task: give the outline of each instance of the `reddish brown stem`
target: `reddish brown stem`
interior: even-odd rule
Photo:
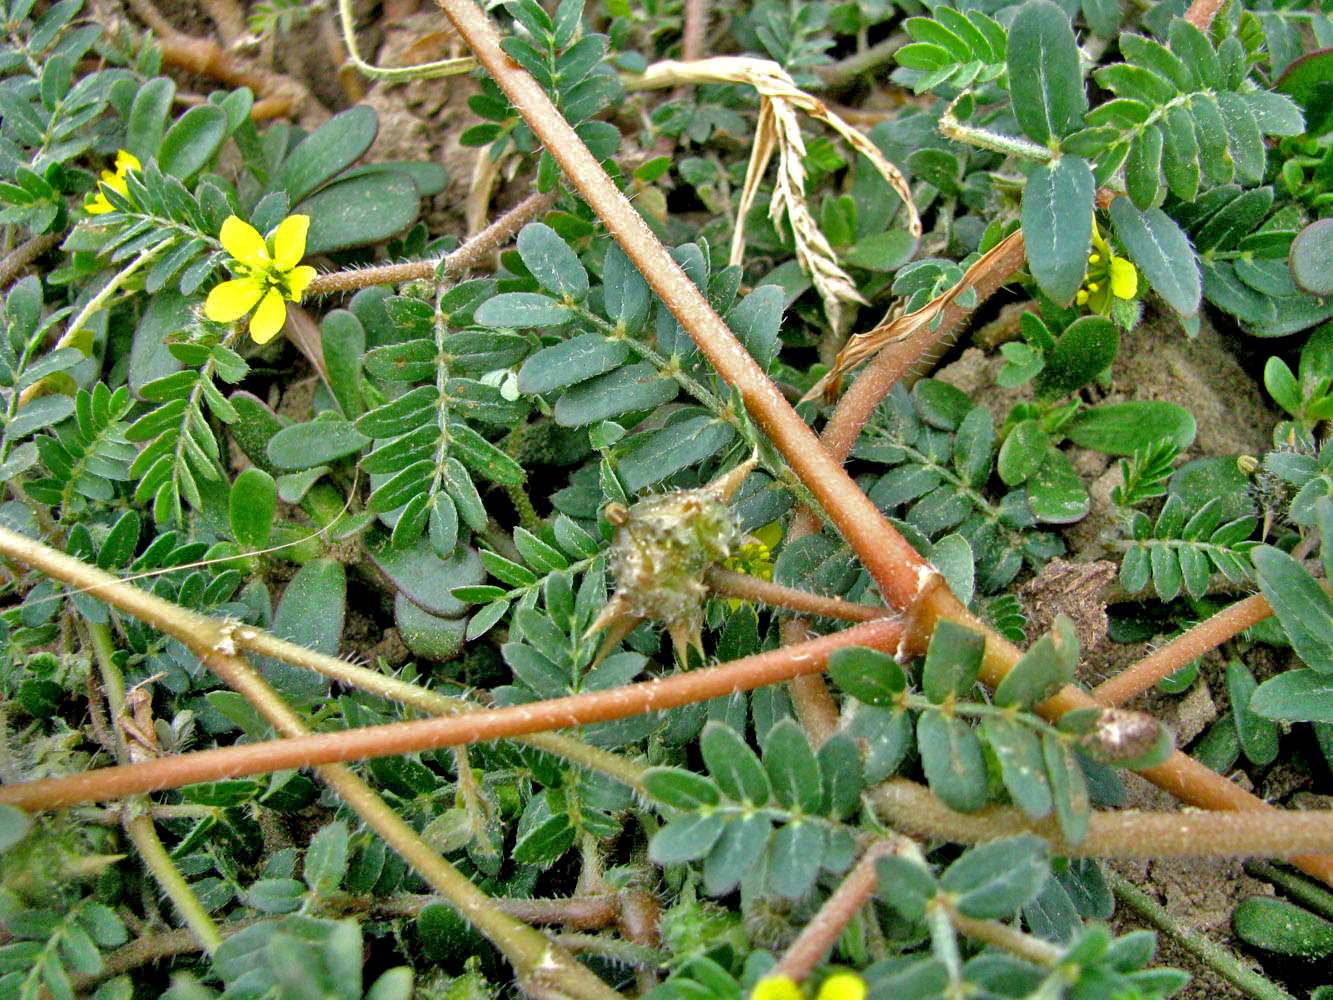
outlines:
[[[1297,852],[1333,850],[1333,814],[1326,810],[1305,811],[1147,812],[1135,810],[1091,813],[1087,836],[1076,846],[1064,840],[1054,819],[1034,823],[1014,808],[990,808],[966,814],[949,809],[925,787],[904,779],[892,779],[870,792],[879,813],[896,828],[910,835],[972,844],[1030,831],[1046,838],[1054,852],[1066,856],[1131,858],[1258,856],[1289,856]]]
[[[814,640],[802,646],[763,653],[723,665],[612,689],[460,716],[434,718],[330,733],[293,736],[287,739],[212,750],[0,788],[0,801],[31,811],[144,793],[196,782],[220,780],[282,769],[388,756],[581,725],[671,708],[787,680],[794,676],[822,671],[833,650],[855,645],[894,649],[902,635],[902,623],[882,619]],[[250,697],[246,684],[253,672],[239,667],[245,661],[215,653],[206,657],[207,665],[227,675],[231,686]]]
[[[874,843],[866,850],[857,864],[825,902],[782,956],[770,975],[786,975],[799,982],[805,979],[828,953],[857,912],[866,904],[879,883],[875,865],[879,858],[894,852],[896,846],[907,838],[895,837]]]
[[[1095,700],[1106,706],[1120,705],[1146,691],[1159,681],[1224,642],[1270,616],[1273,611],[1264,595],[1257,594],[1229,606],[1095,688],[1092,693]]]
[[[808,614],[858,622],[870,621],[886,616],[886,609],[848,602],[839,597],[826,597],[769,582],[746,574],[715,568],[706,575],[705,582],[718,596],[767,604]]]
[[[800,480],[805,483],[875,579],[886,601],[899,608],[910,607],[925,580],[936,574],[889,524],[839,465],[830,460],[807,425],[800,418],[653,234],[533,79],[501,50],[499,33],[472,0],[439,0],[441,8],[576,188],[678,321],[693,337],[723,379],[735,387],[754,422],[773,441]]]

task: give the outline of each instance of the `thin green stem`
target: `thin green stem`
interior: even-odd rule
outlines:
[[[208,954],[213,954],[222,943],[222,936],[216,924],[166,851],[156,831],[152,818],[144,811],[149,803],[140,800],[125,804],[122,813],[122,825],[143,863]],[[89,638],[98,667],[113,722],[124,714],[126,692],[122,673],[114,658],[114,647],[110,630],[106,625],[89,622],[87,626]]]
[[[1059,155],[1047,147],[1023,138],[1005,135],[961,122],[953,112],[960,100],[970,92],[965,91],[949,105],[941,116],[938,127],[941,133],[947,137],[973,146],[1002,154],[1015,156],[1048,164]]]
[[[355,14],[352,0],[338,0],[338,12],[342,37],[350,60],[360,72],[371,78],[391,82],[409,82],[415,80],[433,79],[471,72],[476,68],[476,61],[469,57],[442,60],[406,67],[379,67],[365,61],[359,51],[355,34]]]
[[[1253,877],[1268,881],[1309,909],[1333,920],[1333,892],[1296,873],[1282,868],[1267,861],[1256,860],[1245,863],[1245,872]]]
[[[1234,954],[1195,931],[1186,927],[1142,890],[1115,873],[1107,871],[1107,878],[1117,899],[1153,926],[1170,937],[1187,952],[1249,996],[1261,1000],[1295,1000],[1292,996],[1259,973],[1241,963]]]

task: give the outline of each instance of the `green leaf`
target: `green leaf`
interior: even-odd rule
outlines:
[[[1286,722],[1308,722],[1333,723],[1333,675],[1311,669],[1292,669],[1284,672],[1261,683],[1252,696],[1249,705],[1252,712],[1265,718]]]
[[[1032,512],[1039,520],[1050,523],[1069,523],[1079,520],[1087,514],[1091,503],[1090,497],[1067,456],[1056,448],[1049,448],[1039,469],[1027,480],[1029,506]]]
[[[858,807],[863,789],[863,776],[860,753],[855,742],[846,733],[836,733],[823,743],[817,754],[823,782],[823,812],[831,818],[842,819],[852,815]]]
[[[0,804],[0,853],[7,851],[24,838],[31,828],[31,820],[21,809],[5,804]]]
[[[906,688],[906,677],[901,667],[891,655],[863,647],[845,647],[834,651],[829,658],[827,670],[834,683],[845,692],[867,704],[888,708],[896,704],[897,698]]]
[[[352,424],[342,418],[299,424],[283,428],[269,439],[266,450],[267,456],[278,469],[303,469],[332,462],[340,458],[357,453],[372,441]]]
[[[124,148],[142,162],[157,155],[166,127],[166,120],[171,108],[176,89],[174,81],[167,77],[155,77],[141,84],[134,97],[127,124]]]
[[[463,461],[468,467],[488,480],[503,485],[516,486],[522,483],[526,477],[526,472],[517,462],[464,423],[451,421],[449,427],[451,453]]]
[[[394,623],[407,648],[415,655],[424,659],[442,662],[457,657],[462,650],[464,639],[472,624],[468,619],[441,617],[428,613],[399,593],[394,600]],[[500,602],[502,606],[507,606],[506,602]]]
[[[1060,305],[1071,302],[1084,278],[1091,244],[1093,217],[1093,198],[1096,187],[1092,172],[1085,160],[1065,155],[1054,162],[1037,166],[1029,176],[1022,194],[1022,224],[1031,274],[1043,291]],[[1033,6],[1058,8],[1047,0],[1030,0],[1023,10]]]
[[[526,292],[510,292],[497,295],[482,303],[474,312],[474,321],[485,327],[522,329],[560,326],[572,320],[575,314],[564,304],[542,294]]]
[[[313,892],[322,898],[329,898],[337,891],[347,870],[350,838],[347,825],[341,821],[334,821],[319,829],[310,840],[304,859],[304,880]]]
[[[554,407],[555,421],[564,426],[583,426],[630,412],[652,410],[674,400],[680,389],[674,379],[661,376],[653,365],[645,362],[620,367],[572,387],[563,394]]]
[[[789,900],[800,899],[808,892],[819,872],[819,866],[814,860],[824,855],[825,833],[819,824],[806,821],[793,821],[783,826],[774,834],[767,858],[767,888]]]
[[[966,696],[976,683],[985,647],[985,637],[980,633],[946,620],[941,620],[935,627],[927,651],[922,674],[923,691],[932,702],[941,703],[950,696]]]
[[[735,428],[706,414],[678,421],[638,439],[619,464],[618,471],[625,488],[631,492],[637,492],[663,480],[681,470],[701,463],[729,445],[736,436]]]
[[[378,528],[370,528],[363,537],[365,548],[375,564],[402,593],[427,612],[442,617],[459,617],[467,612],[468,606],[452,596],[451,590],[458,587],[480,584],[486,579],[482,561],[475,550],[467,546],[458,546],[447,560],[437,556],[424,535],[408,548],[396,548],[391,545],[389,533]]]
[[[1251,700],[1259,684],[1248,668],[1239,660],[1230,660],[1227,666],[1227,683],[1233,718],[1241,748],[1251,762],[1261,766],[1272,763],[1277,757],[1279,745],[1279,733],[1277,725],[1250,709]]]
[[[721,814],[713,813],[708,815],[692,814],[671,822],[654,834],[649,843],[649,859],[661,866],[680,864],[707,856],[722,833],[726,822]]]
[[[967,851],[947,868],[939,878],[939,888],[956,896],[955,905],[959,912],[974,919],[1004,920],[1010,918],[1036,897],[1050,875],[1044,842],[1036,836],[1025,834],[993,841]]]
[[[1253,549],[1250,555],[1256,569],[1258,583],[1286,632],[1294,650],[1307,665],[1323,673],[1333,673],[1333,598],[1288,554],[1272,546],[1260,545]]]
[[[526,360],[518,373],[518,387],[521,392],[536,395],[579,383],[620,366],[628,359],[629,349],[623,341],[613,341],[595,333],[586,333],[544,349]]]
[[[1164,140],[1162,130],[1155,124],[1150,124],[1141,131],[1131,143],[1129,154],[1125,162],[1125,179],[1127,192],[1135,205],[1142,210],[1148,210],[1156,203],[1160,189],[1161,162]]]
[[[744,876],[757,866],[767,847],[772,824],[766,815],[751,813],[728,822],[705,860],[703,868],[704,887],[711,895],[723,895],[734,889]]]
[[[756,288],[726,314],[725,321],[742,344],[764,371],[768,371],[776,358],[780,344],[779,333],[782,317],[784,293],[778,285],[766,284]]]
[[[300,645],[328,655],[337,654],[346,613],[347,584],[343,565],[333,558],[320,558],[304,565],[287,585],[277,609],[272,626],[274,633]],[[274,659],[264,658],[261,672],[282,693],[305,705],[310,705],[327,696],[329,688],[328,678]]]
[[[276,878],[257,881],[245,892],[245,900],[248,905],[261,912],[275,914],[295,912],[303,905],[306,888],[302,882],[289,878]]]
[[[378,121],[374,109],[368,105],[358,105],[331,118],[299,143],[285,160],[274,181],[273,188],[285,191],[291,204],[297,204],[338,173],[356,161],[368,150],[378,131]]]
[[[1333,952],[1333,923],[1304,908],[1285,901],[1268,897],[1251,897],[1241,902],[1233,913],[1232,922],[1236,935],[1252,946],[1281,954],[1312,958],[1323,957]]]
[[[311,222],[307,236],[306,257],[354,247],[367,246],[384,241],[408,228],[417,218],[420,205],[419,191],[409,176],[392,171],[382,171],[353,177],[330,185],[295,205],[292,213],[309,215]]]
[[[586,298],[589,290],[588,275],[577,255],[553,229],[541,223],[533,222],[523,227],[516,240],[518,253],[524,264],[545,290],[559,297],[580,301]]]
[[[994,420],[986,406],[975,406],[958,426],[952,459],[961,477],[971,488],[978,489],[984,486],[990,474],[995,438]]]
[[[1072,680],[1078,663],[1079,645],[1072,621],[1066,615],[1060,614],[1055,617],[1051,630],[1034,643],[1000,682],[995,691],[993,699],[994,704],[1005,707],[1014,706],[1026,709],[1045,701]]]
[[[1044,368],[1034,381],[1034,389],[1039,399],[1055,399],[1074,393],[1089,383],[1110,366],[1119,351],[1119,331],[1111,321],[1099,316],[1084,316],[1074,321],[1058,339],[1052,351],[1047,354]]]
[[[212,160],[228,133],[229,125],[226,112],[214,105],[204,104],[188,109],[167,131],[157,152],[158,164],[163,173],[183,180],[192,176],[207,165]]]
[[[272,476],[260,469],[251,467],[238,474],[230,490],[229,518],[233,536],[238,544],[251,551],[263,549],[267,544],[276,510],[277,496],[276,485]]]
[[[1002,716],[986,716],[982,723],[983,736],[1000,763],[1002,780],[1013,801],[1032,821],[1043,819],[1051,812],[1053,804],[1050,786],[1046,773],[1040,739],[1030,730]]]
[[[1152,285],[1175,310],[1184,316],[1192,316],[1198,311],[1202,290],[1198,260],[1187,236],[1173,220],[1158,208],[1141,211],[1126,197],[1112,200],[1110,213],[1115,229],[1129,256]]]
[[[1069,844],[1076,845],[1082,842],[1087,832],[1090,813],[1090,806],[1086,782],[1082,769],[1074,752],[1059,738],[1048,733],[1042,736],[1043,754],[1052,791],[1056,815],[1062,835]]]
[[[931,791],[949,807],[961,812],[976,812],[988,802],[987,768],[981,743],[975,732],[961,719],[935,711],[926,711],[920,716],[917,723],[917,740],[923,768]]]
[[[1333,218],[1324,218],[1315,221],[1301,230],[1292,242],[1288,259],[1293,280],[1303,290],[1311,294],[1323,297],[1333,295]]]
[[[822,778],[818,760],[802,727],[793,719],[788,718],[780,721],[769,730],[763,760],[776,799],[783,807],[805,813],[817,813],[823,798]]]
[[[1020,421],[1014,426],[1002,443],[997,459],[997,472],[1007,485],[1016,485],[1026,480],[1040,468],[1051,448],[1050,438],[1038,419],[1033,418]]]
[[[938,895],[939,888],[933,874],[919,862],[894,854],[876,859],[877,884],[876,896],[894,909],[908,922],[917,922],[924,918],[928,903]]]
[[[1007,57],[1013,112],[1022,131],[1035,142],[1046,144],[1075,130],[1087,105],[1080,68],[1078,48],[1066,10],[1048,0],[1028,0],[1018,11],[1008,32]],[[1031,233],[1025,220],[1024,229],[1029,238]]]
[[[687,812],[703,811],[719,804],[722,800],[717,786],[706,777],[681,768],[669,767],[654,767],[645,772],[643,779],[644,791],[665,805]]]
[[[700,750],[710,774],[724,795],[734,801],[757,805],[764,805],[770,799],[770,788],[767,774],[756,755],[733,728],[718,722],[708,722],[700,737]]]
[[[1180,405],[1165,401],[1143,400],[1102,405],[1080,412],[1063,429],[1073,444],[1113,455],[1129,455],[1163,438],[1169,438],[1181,452],[1193,443],[1197,425],[1191,413]]]

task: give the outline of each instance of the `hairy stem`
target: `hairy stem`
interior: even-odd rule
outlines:
[[[375,285],[426,279],[448,280],[455,279],[483,262],[494,250],[508,242],[526,223],[548,211],[555,203],[555,193],[534,193],[501,216],[485,229],[443,258],[353,269],[317,275],[306,290],[306,295],[320,295],[354,290]]]
[[[0,262],[0,289],[5,289],[24,268],[42,254],[60,243],[62,237],[57,234],[43,234],[29,238],[11,251]]]
[[[191,888],[166,851],[158,835],[151,816],[147,811],[148,803],[141,800],[126,804],[121,815],[123,829],[135,847],[140,859],[164,893],[171,901],[204,950],[211,954],[222,944],[222,937],[218,927]],[[119,719],[125,712],[125,688],[122,674],[113,657],[114,649],[110,630],[107,626],[89,622],[88,627],[89,641],[100,672],[112,720]],[[115,739],[121,761],[129,759],[122,739]]]
[[[1264,594],[1256,594],[1230,605],[1115,676],[1108,679],[1093,690],[1092,695],[1097,702],[1107,706],[1120,705],[1146,691],[1158,682],[1222,643],[1270,616],[1273,612]]]
[[[965,815],[950,809],[924,787],[905,779],[892,779],[869,792],[880,817],[910,835],[972,844],[1031,831],[1049,841],[1053,852],[1066,856],[1116,857],[1123,858],[1262,856],[1282,856],[1319,851],[1333,851],[1333,816],[1326,811],[1252,811],[1215,813],[1118,811],[1092,813],[1086,838],[1076,846],[1064,840],[1054,819],[1031,822],[1020,810],[996,807]]]
[[[886,616],[886,609],[848,602],[839,597],[826,597],[763,580],[750,575],[714,567],[705,575],[705,582],[716,596],[767,604],[803,613],[857,622],[871,621]]]
[[[1106,872],[1107,878],[1117,899],[1157,929],[1166,934],[1189,953],[1248,995],[1259,1000],[1296,1000],[1293,996],[1280,988],[1259,973],[1241,963],[1234,954],[1200,934],[1184,926],[1142,890],[1113,872]]]
[[[186,756],[152,761],[0,788],[0,801],[28,809],[44,809],[283,769],[387,756],[617,719],[679,706],[787,680],[796,675],[821,671],[834,650],[855,645],[893,648],[901,638],[902,624],[882,618],[796,647],[759,654],[726,664],[607,690],[457,716],[418,720],[323,734],[291,733],[290,738],[196,752]],[[277,697],[247,665],[250,675],[235,677],[242,693],[262,703]],[[224,664],[223,670],[240,661],[217,650],[201,650],[206,665]]]

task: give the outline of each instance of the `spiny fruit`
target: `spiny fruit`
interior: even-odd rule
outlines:
[[[757,462],[753,457],[705,487],[649,496],[628,507],[613,503],[606,508],[607,519],[618,528],[611,551],[610,567],[617,584],[613,596],[586,632],[588,636],[603,628],[609,629],[597,656],[598,660],[643,620],[664,622],[680,662],[685,663],[689,645],[702,651],[701,633],[707,589],[702,579],[709,569],[727,559],[745,537],[727,503]]]

